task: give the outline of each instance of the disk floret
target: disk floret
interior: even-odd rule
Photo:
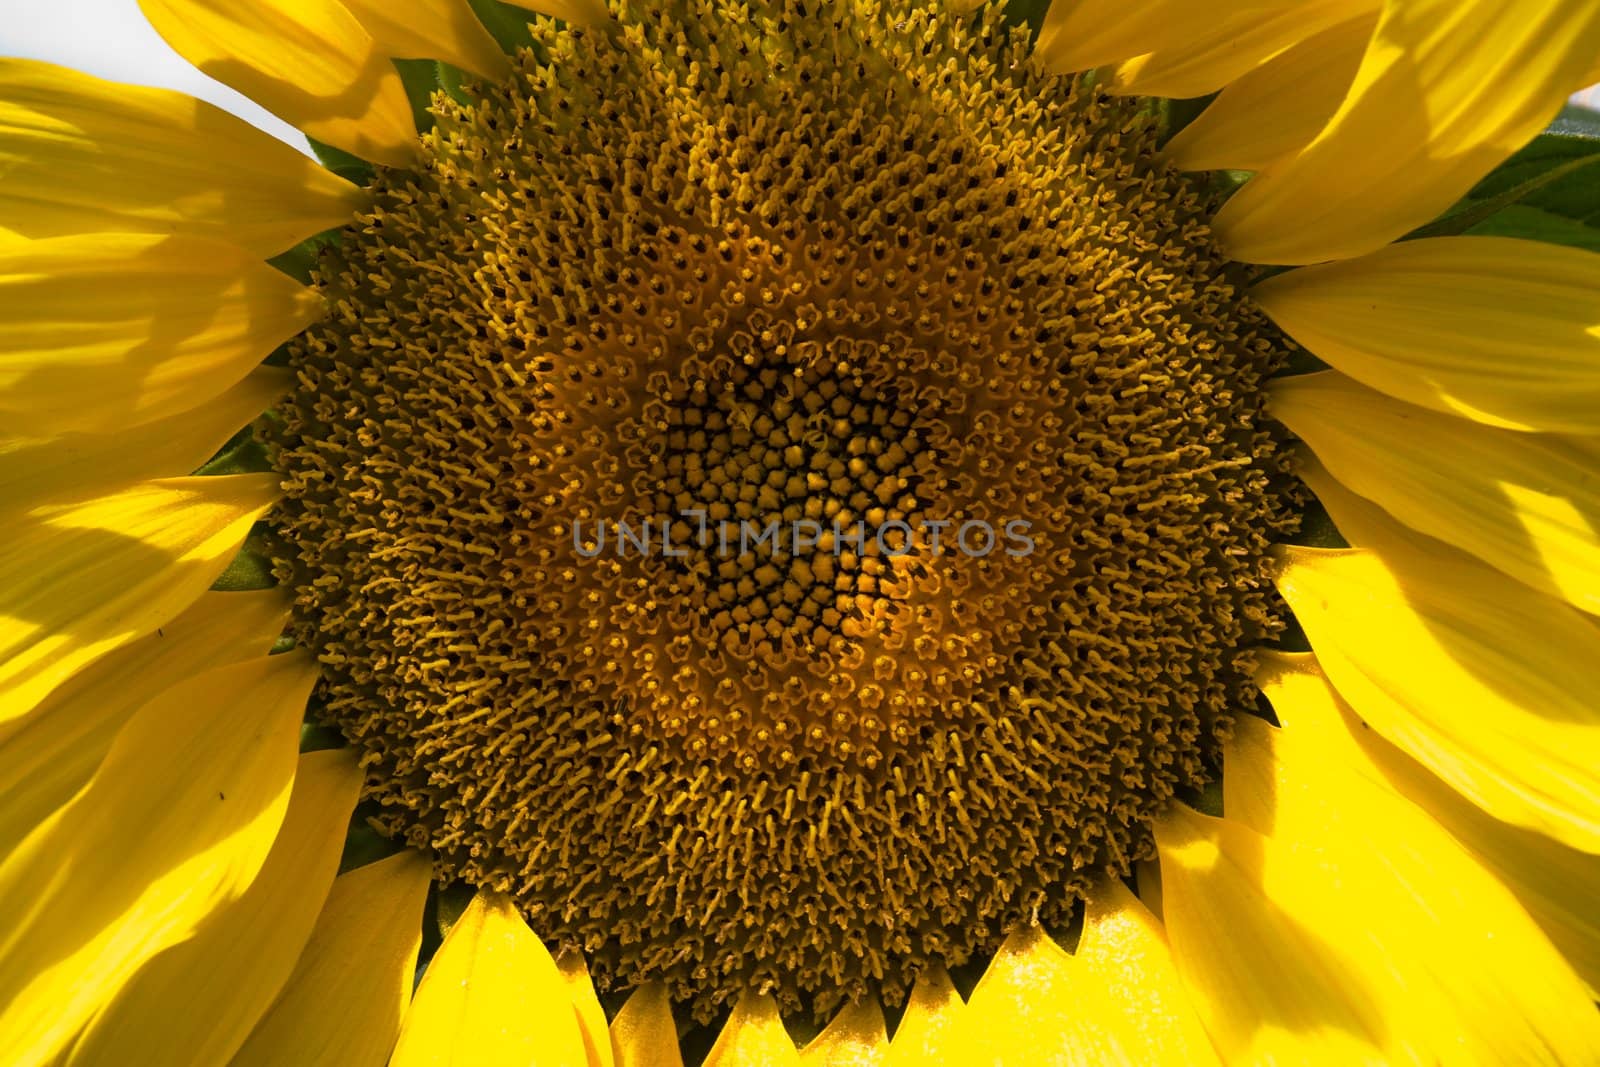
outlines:
[[[584,948],[602,984],[661,979],[704,1014],[751,985],[820,1011],[870,992],[897,998],[930,959],[952,966],[993,947],[1019,918],[1064,922],[1092,879],[1147,854],[1150,820],[1180,790],[1201,785],[1232,711],[1253,698],[1243,653],[1279,627],[1263,562],[1287,515],[1259,386],[1279,358],[1209,242],[1199,195],[1155,158],[1152,127],[1136,106],[1042,72],[996,13],[964,18],[914,3],[698,2],[623,3],[603,30],[542,23],[509,82],[438,99],[427,167],[379,175],[375,207],[324,261],[321,281],[338,313],[293,347],[299,386],[276,432],[288,499],[279,514],[282,577],[295,591],[299,637],[322,657],[327,717],[364,749],[383,827],[434,851],[443,874],[512,892],[546,936]]]

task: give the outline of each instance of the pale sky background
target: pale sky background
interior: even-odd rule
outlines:
[[[303,136],[239,94],[196,71],[169,48],[144,19],[136,0],[0,0],[0,56],[42,59],[116,81],[176,89],[217,104],[304,150],[307,145]]]
[[[134,0],[0,0],[0,56],[42,59],[119,81],[177,89],[220,105],[305,151],[305,140],[298,133],[234,91],[200,74],[173,52],[147,24]],[[1600,86],[1573,98],[1592,107],[1600,108]]]

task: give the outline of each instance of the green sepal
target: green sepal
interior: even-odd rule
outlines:
[[[435,75],[438,85],[444,92],[458,103],[469,106],[473,101],[473,97],[467,88],[472,80],[472,75],[462,69],[441,61],[435,61]]]
[[[1329,549],[1345,549],[1351,547],[1335,524],[1323,504],[1308,491],[1299,527],[1289,542],[1301,546]],[[1310,640],[1301,623],[1292,613],[1283,613],[1283,628],[1274,644],[1278,650],[1293,653],[1305,653],[1313,651]]]
[[[1215,199],[1213,213],[1248,183],[1254,176],[1256,172],[1239,170],[1216,170],[1205,173],[1205,177],[1209,191]]]
[[[266,556],[245,548],[240,551],[226,569],[211,586],[213,590],[230,592],[253,591],[271,588],[276,585],[270,559]]]
[[[680,1029],[679,1046],[681,1062],[688,1064],[703,1064],[731,1015],[731,1004],[706,1024],[692,1023],[686,1032]],[[970,990],[962,990],[960,982],[955,981],[957,988],[966,996],[970,996]],[[955,979],[955,969],[951,968],[951,976]]]
[[[307,721],[302,724],[300,738],[299,751],[303,753],[308,752],[339,749],[345,746],[345,740],[337,730],[315,722]]]
[[[1311,652],[1312,648],[1308,637],[1298,619],[1291,614],[1283,616],[1283,629],[1273,647],[1281,651],[1295,653]]]
[[[802,1048],[814,1041],[824,1028],[824,1023],[811,1014],[803,1012],[793,1017],[784,1019],[784,1028],[793,1042]]]
[[[413,992],[419,987],[437,953],[442,946],[443,938],[439,929],[438,912],[441,887],[437,881],[430,881],[424,907],[421,929],[422,935],[413,977]]]
[[[476,889],[462,882],[456,882],[439,890],[436,909],[436,922],[439,938],[445,938],[475,897]]]
[[[427,133],[435,126],[435,118],[431,111],[432,95],[440,88],[436,61],[429,59],[394,59],[393,64],[398,70],[413,113],[413,119],[419,135]]]
[[[311,237],[287,251],[269,259],[268,263],[283,273],[305,285],[313,284],[312,273],[322,249],[339,245],[343,239],[340,230],[329,230]]]
[[[1443,217],[1407,235],[1407,239],[1458,235],[1474,231],[1514,206],[1532,209],[1582,225],[1600,224],[1600,181],[1590,166],[1600,160],[1600,113],[1568,106],[1545,132],[1494,170],[1463,201]],[[1513,221],[1502,221],[1496,232],[1511,236],[1525,236],[1511,230]]]
[[[1282,368],[1278,373],[1278,377],[1291,377],[1321,372],[1330,369],[1330,365],[1307,349],[1296,346],[1289,354]]]
[[[1160,122],[1159,145],[1163,147],[1175,136],[1194,121],[1219,94],[1214,93],[1188,99],[1160,99],[1157,112]],[[1236,174],[1241,172],[1228,171],[1216,173],[1227,174]]]
[[[342,874],[356,868],[365,866],[401,852],[405,847],[403,842],[383,836],[369,824],[368,820],[379,811],[378,805],[369,801],[359,804],[352,815],[339,865],[338,872]]]
[[[535,13],[523,8],[497,0],[467,0],[470,6],[480,21],[503,50],[509,55],[521,49],[531,47],[534,41],[528,26]]]
[[[1300,527],[1293,539],[1293,543],[1310,547],[1329,549],[1346,549],[1351,547],[1333,521],[1331,516],[1321,502],[1313,498],[1309,502],[1302,518]]]
[[[365,186],[371,183],[376,173],[374,165],[350,153],[308,136],[307,139],[317,158],[327,170],[359,186]]]
[[[266,447],[255,436],[252,428],[246,427],[240,431],[212,458],[193,473],[200,476],[209,476],[267,472],[273,469]]]
[[[1052,0],[1008,0],[1005,7],[1005,19],[1008,25],[1027,25],[1033,38],[1037,39]]]
[[[252,591],[276,587],[277,582],[272,573],[272,565],[266,538],[267,526],[258,522],[251,532],[230,564],[211,586],[213,590],[231,592]]]

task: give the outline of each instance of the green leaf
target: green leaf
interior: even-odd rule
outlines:
[[[1443,217],[1407,235],[1408,239],[1456,235],[1474,231],[1512,207],[1533,209],[1583,225],[1600,225],[1600,171],[1592,166],[1600,160],[1600,113],[1568,106],[1546,131],[1492,172],[1461,203]]]
[[[1460,235],[1483,223],[1498,213],[1514,205],[1539,206],[1540,202],[1536,195],[1573,174],[1589,169],[1593,163],[1600,160],[1600,155],[1592,155],[1565,161],[1499,194],[1483,199],[1468,198],[1456,210],[1427,225],[1408,234],[1405,239]]]
[[[1578,160],[1600,157],[1600,113],[1584,108],[1566,107],[1546,131],[1499,167],[1469,195],[1477,199],[1500,195],[1511,188]],[[1573,167],[1526,199],[1527,205],[1592,225],[1600,221],[1600,176]]]
[[[1514,237],[1573,247],[1600,252],[1600,229],[1530,206],[1515,203],[1466,231],[1474,235]]]

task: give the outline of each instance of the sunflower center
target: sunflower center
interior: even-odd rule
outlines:
[[[661,612],[674,634],[659,651],[687,666],[664,686],[652,685],[654,656],[632,671],[619,662],[634,708],[648,712],[672,734],[695,733],[691,746],[704,751],[774,752],[784,766],[793,762],[795,740],[844,753],[875,742],[887,719],[911,706],[900,685],[886,701],[883,684],[857,683],[836,658],[855,660],[864,644],[892,632],[920,566],[906,556],[922,510],[914,490],[937,464],[929,450],[929,433],[899,404],[895,381],[873,382],[849,363],[881,348],[873,342],[819,341],[802,311],[797,322],[758,313],[711,359],[690,358],[647,399],[639,422],[622,436],[642,441],[623,477],[600,489],[602,498],[639,503],[618,510],[643,522],[618,521],[611,532],[618,555],[641,544],[621,540],[624,531],[644,530],[643,548],[663,558],[639,568],[627,603],[637,613]],[[605,547],[591,539],[587,550],[599,554]]]
[[[364,750],[382,827],[434,852],[442,875],[511,892],[547,937],[585,949],[602,984],[661,979],[704,1015],[751,985],[819,1011],[870,992],[896,999],[929,960],[953,966],[994,947],[1019,919],[1064,923],[1093,879],[1148,854],[1150,821],[1176,793],[1205,783],[1232,711],[1254,700],[1244,655],[1279,628],[1264,557],[1289,515],[1259,388],[1279,357],[1209,243],[1200,196],[1155,158],[1151,125],[1133,106],[1040,70],[999,18],[896,2],[705,4],[623,3],[603,33],[541,23],[512,80],[438,100],[426,167],[379,175],[373,209],[323,260],[320,280],[338,312],[291,347],[300,386],[273,429],[288,496],[278,516],[280,577],[296,592],[298,637],[322,656],[324,716]]]

